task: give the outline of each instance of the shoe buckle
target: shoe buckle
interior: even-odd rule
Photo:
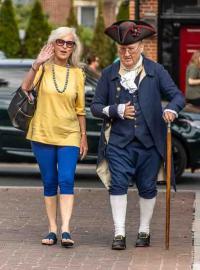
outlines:
[[[146,239],[150,236],[147,234],[141,233],[143,234],[139,234],[139,238],[142,239]]]
[[[115,237],[115,240],[123,240],[123,236],[121,235],[119,235]]]

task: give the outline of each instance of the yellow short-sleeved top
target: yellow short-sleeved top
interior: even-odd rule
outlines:
[[[84,74],[80,68],[70,67],[67,88],[63,93],[59,93],[56,89],[53,81],[52,70],[52,64],[47,62],[44,66],[45,71],[38,91],[37,106],[35,113],[30,123],[26,138],[32,141],[61,146],[80,146],[80,128],[77,115],[85,115],[85,105],[84,82]],[[63,90],[66,78],[67,68],[62,66],[54,65],[57,84],[60,90]],[[43,68],[41,66],[35,77],[34,84],[36,83],[40,76]]]

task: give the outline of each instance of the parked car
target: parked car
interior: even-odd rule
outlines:
[[[25,139],[25,134],[12,126],[8,116],[7,109],[13,93],[21,83],[22,80],[25,74],[30,67],[33,61],[32,59],[21,60],[17,59],[6,59],[0,61],[0,161],[21,162],[35,162],[29,141]],[[191,168],[192,171],[200,167],[200,113],[194,113],[186,111],[182,111],[179,116],[172,125],[173,145],[173,153],[176,177],[179,178],[186,168]],[[101,119],[96,118],[91,114],[90,107],[91,102],[94,95],[95,88],[97,81],[86,74],[85,94],[86,100],[86,109],[87,129],[89,149],[87,157],[84,162],[96,162],[98,143],[102,121]],[[5,82],[1,84],[1,81]]]
[[[5,53],[2,51],[0,51],[0,59],[5,59],[6,57]]]

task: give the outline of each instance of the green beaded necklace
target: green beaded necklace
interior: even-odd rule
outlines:
[[[62,93],[65,92],[66,89],[68,84],[69,74],[70,65],[68,64],[67,63],[66,77],[64,86],[62,90],[59,89],[56,79],[55,68],[53,63],[52,66],[52,74],[54,85],[58,93]]]

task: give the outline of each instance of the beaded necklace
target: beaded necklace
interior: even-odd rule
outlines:
[[[63,89],[61,90],[59,89],[56,79],[55,68],[53,63],[52,65],[52,74],[54,85],[58,93],[62,93],[65,92],[66,89],[68,84],[69,74],[69,70],[70,66],[68,63],[67,66],[66,77]]]

